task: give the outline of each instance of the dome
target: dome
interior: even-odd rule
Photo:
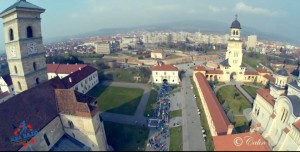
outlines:
[[[277,71],[277,74],[281,76],[289,76],[288,72],[286,72],[288,71],[283,68],[281,68],[281,69]]]
[[[291,76],[292,75],[296,77],[299,77],[299,69],[298,68],[294,70],[291,72]]]
[[[241,29],[241,27],[240,23],[236,18],[232,23],[230,28],[236,28]]]

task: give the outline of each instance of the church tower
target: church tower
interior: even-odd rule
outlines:
[[[8,64],[11,77],[16,94],[31,88],[47,80],[46,64],[44,55],[45,53],[42,40],[41,25],[41,20],[40,15],[46,10],[42,8],[37,6],[30,3],[25,0],[18,0],[17,2],[0,13],[0,16],[3,20],[5,44],[7,59]]]
[[[237,14],[236,17],[234,21],[232,23],[230,29],[231,27],[231,32],[230,37],[228,41],[228,43],[226,55],[226,59],[228,59],[228,64],[232,67],[236,67],[236,68],[241,66],[242,64],[243,53],[242,52],[242,42],[240,37],[241,31],[241,27],[240,23],[237,19]]]

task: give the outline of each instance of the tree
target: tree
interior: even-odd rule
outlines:
[[[222,103],[222,107],[223,107],[225,112],[227,113],[230,109],[229,105],[225,100],[223,104]]]
[[[270,80],[268,80],[265,86],[266,89],[269,89],[270,87]]]

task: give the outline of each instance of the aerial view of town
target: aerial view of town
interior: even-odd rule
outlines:
[[[0,151],[300,151],[300,28],[299,12],[300,1],[244,0],[219,1],[213,0],[94,0],[0,0]]]

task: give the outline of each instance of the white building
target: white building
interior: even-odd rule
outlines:
[[[57,76],[62,79],[63,78],[83,68],[87,66],[86,64],[47,64],[46,67],[47,65],[47,70],[48,80],[49,80]]]
[[[90,66],[86,66],[81,69],[80,69],[73,73],[63,78],[62,80],[66,88],[75,90],[81,93],[85,94],[95,86],[99,83],[99,81],[97,69],[94,68]]]
[[[166,54],[164,50],[155,50],[151,52],[151,58],[158,59],[165,59],[166,58]]]
[[[277,72],[275,85],[271,85],[271,90],[265,89],[261,89],[257,90],[257,95],[253,105],[253,108],[250,114],[252,118],[251,132],[259,132],[268,142],[273,151],[300,151],[300,86],[300,79],[294,81],[287,84],[287,80],[288,74],[286,70],[283,68]],[[285,90],[286,83],[289,89]]]
[[[96,44],[95,42],[96,49],[95,50],[97,51],[94,51],[98,54],[110,54],[111,52],[111,46],[110,42],[97,42]]]
[[[249,37],[248,35],[247,46],[247,50],[251,49],[255,49],[256,48],[257,40],[257,36],[255,35],[250,35]]]
[[[170,84],[179,84],[180,82],[179,73],[178,68],[172,65],[156,65],[152,67],[152,77],[153,83],[157,83],[160,84],[164,81],[166,81]]]

